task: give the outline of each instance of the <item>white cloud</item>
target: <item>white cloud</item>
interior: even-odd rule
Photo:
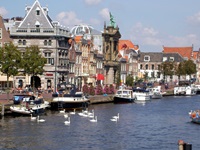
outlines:
[[[4,7],[0,7],[0,15],[4,16],[4,15],[8,14],[8,12]]]
[[[200,23],[200,12],[197,13],[192,16],[188,17],[188,21],[191,23]]]
[[[106,8],[102,9],[99,13],[101,16],[103,18],[107,20],[109,20],[110,17],[109,10],[108,8]]]
[[[168,46],[193,46],[191,45],[198,46],[199,44],[199,37],[197,35],[193,34],[189,34],[182,37],[174,36],[169,36],[167,41],[166,39],[166,44],[168,44]]]
[[[86,4],[91,5],[95,5],[101,2],[103,0],[84,0]]]
[[[132,27],[130,34],[131,34],[131,39],[135,41],[132,41],[136,44],[135,42],[142,43],[144,45],[159,46],[163,45],[160,43],[162,43],[160,38],[157,36],[159,36],[159,32],[154,29],[155,28],[149,27],[145,27],[141,24],[143,23],[138,22],[137,24]]]
[[[75,25],[81,24],[82,22],[82,20],[78,19],[76,13],[71,11],[69,12],[62,12],[57,15],[57,17],[56,17],[59,22],[62,22],[60,23],[66,26],[73,27]]]

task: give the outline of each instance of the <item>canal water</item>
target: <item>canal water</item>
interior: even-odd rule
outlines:
[[[189,110],[193,110],[200,109],[200,95],[195,96],[187,97],[165,97],[161,99],[153,100],[144,104],[138,104],[134,103],[130,104],[115,104],[111,103],[90,105],[88,110],[94,109],[94,113],[97,118],[97,122],[90,122],[88,118],[79,116],[77,113],[74,115],[70,115],[71,121],[70,125],[65,125],[63,121],[68,120],[64,116],[57,111],[47,111],[45,115],[40,116],[41,119],[45,119],[45,122],[30,121],[30,117],[5,117],[0,120],[0,149],[3,150],[178,150],[178,140],[183,140],[188,143],[192,144],[192,150],[200,150],[199,134],[200,136],[200,125],[195,124],[190,122],[188,115]],[[115,122],[111,121],[112,116],[119,114],[119,121]]]

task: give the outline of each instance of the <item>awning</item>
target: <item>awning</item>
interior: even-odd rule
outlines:
[[[104,75],[102,74],[97,74],[97,80],[104,80]]]

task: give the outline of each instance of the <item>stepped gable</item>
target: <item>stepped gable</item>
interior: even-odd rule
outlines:
[[[6,30],[2,16],[0,14],[0,22],[1,36],[3,38],[0,38],[0,43],[5,44],[3,43],[8,43],[12,41],[11,37],[10,39],[9,31]]]
[[[183,57],[188,59],[192,59],[193,55],[193,47],[192,46],[190,47],[164,47],[163,45],[163,53],[178,53]]]
[[[35,28],[37,26],[42,26],[46,28],[53,28],[52,21],[48,14],[48,8],[46,7],[41,7],[41,6],[38,0],[36,0],[32,6],[31,7],[29,6],[26,7],[26,15],[22,22],[19,24],[18,28],[27,28],[27,27],[31,28]]]

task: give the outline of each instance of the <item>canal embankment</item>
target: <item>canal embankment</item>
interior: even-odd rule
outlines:
[[[0,110],[1,116],[8,115],[11,113],[10,110],[10,106],[13,105],[13,96],[16,94],[8,94],[10,95],[5,94],[1,94],[0,97]],[[113,98],[114,94],[106,94],[102,95],[93,95],[95,96],[89,95],[88,97],[90,100],[90,105],[105,103],[111,103],[113,102]],[[43,96],[44,100],[48,101],[50,104],[52,101],[52,94],[50,93],[43,93]],[[164,95],[162,96],[173,96],[173,90],[171,89],[167,89],[169,90],[166,90]]]

